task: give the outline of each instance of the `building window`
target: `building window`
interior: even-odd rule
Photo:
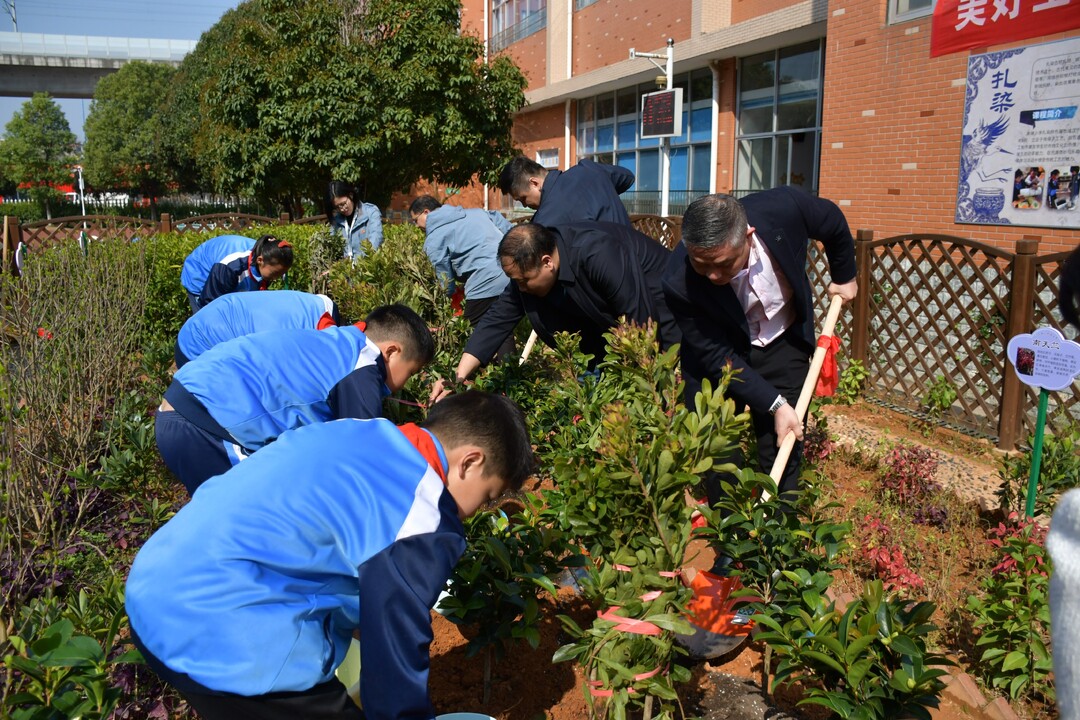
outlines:
[[[545,168],[552,169],[558,169],[559,165],[559,152],[558,148],[551,148],[538,150],[536,154],[536,162]]]
[[[635,184],[621,196],[630,213],[659,214],[660,207],[662,159],[659,138],[641,139],[641,96],[657,90],[656,84],[650,83],[625,88],[577,101],[577,157],[625,167],[635,173]],[[683,123],[680,135],[670,138],[669,155],[670,164],[669,215],[681,214],[691,200],[710,193],[712,126],[712,73],[706,68],[675,76],[672,87],[683,88]]]
[[[931,14],[933,9],[933,0],[890,0],[889,5],[889,23],[899,23],[926,16]]]
[[[580,10],[595,3],[599,0],[575,0],[575,10]]]
[[[493,52],[498,52],[513,43],[546,28],[546,0],[492,0],[492,21],[490,47]]]
[[[812,42],[742,58],[739,71],[738,121],[735,194],[743,194],[783,185],[796,185],[816,193],[818,180],[823,54],[821,41]]]

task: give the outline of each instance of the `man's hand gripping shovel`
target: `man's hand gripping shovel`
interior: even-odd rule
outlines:
[[[721,576],[700,570],[689,584],[695,595],[687,605],[688,619],[695,630],[693,635],[678,637],[678,642],[687,649],[691,657],[699,659],[712,659],[733,651],[742,645],[750,635],[753,625],[748,615],[740,614],[734,606],[746,599],[737,594],[743,588],[737,577]],[[833,295],[822,331],[795,409],[800,423],[804,420],[830,349],[835,346],[833,334],[844,300],[838,295]],[[778,484],[796,441],[795,433],[789,432],[782,441],[769,476]],[[770,496],[765,492],[760,500],[767,501]]]

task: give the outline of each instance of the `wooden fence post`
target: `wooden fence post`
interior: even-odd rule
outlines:
[[[163,234],[172,233],[172,228],[171,217],[170,213],[161,213],[160,218],[160,232]]]
[[[867,359],[870,312],[871,282],[871,267],[872,255],[868,245],[873,239],[874,231],[870,229],[858,229],[856,235],[855,251],[856,277],[859,291],[854,301],[852,309],[851,344],[850,357],[861,362],[865,366]]]
[[[1005,341],[1019,334],[1031,332],[1033,327],[1035,276],[1035,258],[1039,245],[1039,240],[1034,238],[1022,238],[1017,243],[1010,285],[1008,318],[1006,326]],[[999,407],[998,448],[1002,450],[1012,450],[1016,447],[1025,401],[1026,392],[1006,358],[1002,358],[1003,368],[1003,388]]]
[[[279,225],[286,225],[291,224],[290,213],[286,212],[282,212],[279,216]]]
[[[18,216],[4,216],[3,239],[3,264],[0,268],[0,272],[5,272],[13,270],[15,261],[13,253],[16,251],[21,240],[21,228]]]

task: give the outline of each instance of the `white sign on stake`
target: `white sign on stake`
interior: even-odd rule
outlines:
[[[1031,386],[1053,391],[1063,390],[1069,387],[1080,372],[1080,344],[1067,339],[1058,331],[1052,328],[1040,328],[1033,333],[1017,335],[1010,340],[1007,346],[1007,359],[1012,363],[1021,382]]]

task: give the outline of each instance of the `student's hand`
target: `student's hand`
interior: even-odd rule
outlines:
[[[453,393],[457,384],[441,378],[433,384],[428,401],[429,406],[447,397]]]
[[[796,440],[803,440],[803,428],[795,410],[790,404],[785,404],[776,411],[774,418],[777,446],[781,445],[785,437],[791,432],[795,433]]]
[[[840,284],[834,283],[830,283],[827,289],[828,296],[839,295],[842,299],[843,303],[847,303],[855,299],[858,290],[857,281],[853,279],[848,282]]]

